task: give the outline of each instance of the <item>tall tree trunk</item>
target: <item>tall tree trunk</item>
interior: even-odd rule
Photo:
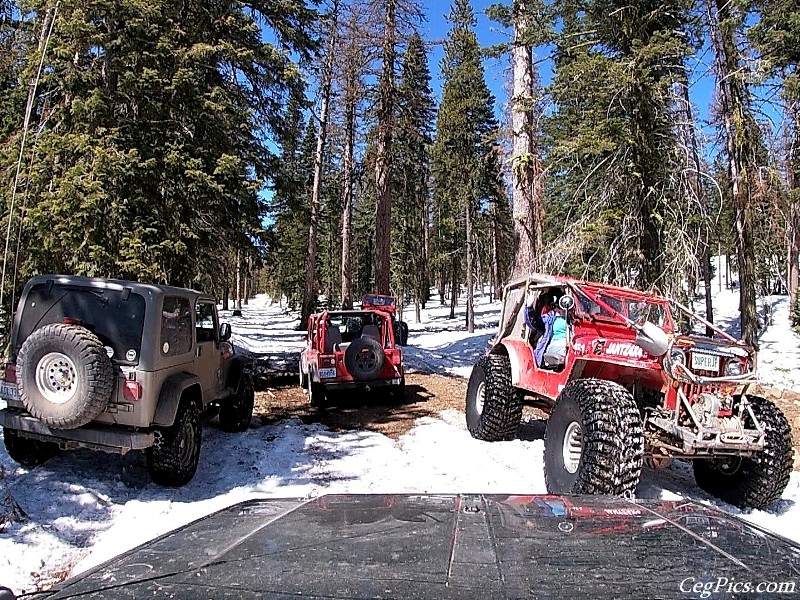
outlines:
[[[375,244],[375,281],[376,293],[390,294],[390,277],[392,202],[391,191],[391,150],[393,134],[393,125],[395,82],[395,65],[396,51],[395,47],[396,27],[395,14],[396,0],[385,0],[385,11],[382,69],[379,85],[378,111],[378,129],[375,165],[376,199]]]
[[[787,186],[789,190],[790,198],[789,216],[787,224],[787,283],[791,301],[790,307],[796,306],[798,290],[800,283],[800,226],[800,109],[795,102],[793,113],[794,136],[788,145],[790,149],[787,158]],[[800,323],[792,323],[796,326]]]
[[[305,277],[305,283],[303,301],[301,312],[301,328],[306,329],[309,316],[313,313],[316,303],[316,253],[322,179],[323,156],[327,137],[328,114],[331,91],[336,39],[338,2],[335,1],[327,55],[322,78],[322,96],[316,147],[314,158],[314,169],[310,213],[310,222],[308,240],[308,254]]]
[[[419,280],[418,293],[419,303],[423,309],[429,297],[430,293],[430,268],[429,264],[430,248],[430,229],[429,224],[430,204],[430,198],[425,198],[420,215],[420,225],[422,232],[421,271],[419,275]]]
[[[248,256],[246,263],[246,269],[244,281],[244,286],[243,299],[244,305],[248,305],[251,293],[252,281],[252,257]]]
[[[235,268],[236,266],[235,281],[235,308],[240,311],[242,307],[242,297],[241,293],[242,289],[241,274],[242,271],[241,254],[240,250],[237,250],[236,255],[236,261]]]
[[[683,71],[679,85],[681,93],[684,116],[684,124],[683,131],[688,154],[688,162],[692,171],[692,175],[689,179],[689,184],[694,200],[698,206],[702,207],[704,216],[700,240],[700,253],[701,269],[705,287],[705,313],[707,321],[713,324],[713,297],[711,287],[711,270],[710,229],[705,218],[705,212],[706,202],[702,180],[701,163],[691,100],[689,93],[689,83],[685,71]],[[707,337],[713,337],[713,328],[706,326],[706,333]]]
[[[458,267],[457,260],[454,256],[450,261],[451,267],[450,271],[451,279],[451,298],[449,319],[455,319],[455,309],[457,305],[460,283],[458,280]]]
[[[735,40],[735,29],[732,23],[731,4],[726,0],[708,0],[712,38],[717,56],[718,86],[720,92],[721,108],[725,131],[729,173],[731,177],[735,220],[735,235],[739,276],[741,337],[746,343],[758,349],[758,329],[756,299],[756,279],[753,243],[751,238],[752,212],[750,195],[753,190],[755,164],[751,146],[753,141],[747,124],[751,121],[749,101],[743,82],[745,67],[741,64]]]
[[[512,143],[513,219],[514,223],[515,255],[512,277],[516,278],[539,269],[542,243],[542,224],[544,219],[541,159],[537,147],[537,135],[536,110],[534,100],[534,77],[531,47],[525,44],[528,28],[532,26],[524,9],[518,8],[515,17],[515,39],[512,51],[513,73],[513,88],[511,101]]]
[[[355,70],[348,70],[346,86],[345,109],[345,133],[343,167],[344,171],[343,196],[341,282],[341,290],[342,308],[346,310],[353,308],[351,249],[352,241],[352,213],[354,174],[354,163],[353,159],[355,139],[355,93],[356,79]]]
[[[502,294],[502,279],[500,261],[500,226],[497,206],[493,203],[491,208],[492,212],[492,285],[495,297],[499,298]]]
[[[473,273],[474,269],[473,265],[474,261],[473,224],[472,198],[468,198],[465,204],[466,236],[466,326],[469,333],[474,333],[474,294]]]

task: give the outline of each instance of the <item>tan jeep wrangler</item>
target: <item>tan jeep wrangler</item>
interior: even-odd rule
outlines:
[[[230,325],[219,325],[215,299],[207,294],[186,289],[116,280],[46,275],[32,278],[24,288],[12,326],[9,361],[0,385],[0,396],[8,405],[0,411],[4,443],[10,457],[24,466],[36,466],[63,449],[83,447],[123,454],[131,450],[145,450],[150,477],[160,485],[181,486],[193,479],[198,463],[202,436],[201,417],[218,414],[221,429],[236,432],[248,429],[253,409],[252,360],[236,354],[230,342]]]

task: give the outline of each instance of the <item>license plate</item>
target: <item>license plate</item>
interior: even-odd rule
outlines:
[[[15,384],[4,381],[0,381],[0,397],[15,400],[19,400],[17,385]]]
[[[692,355],[692,369],[717,372],[719,369],[720,360],[719,356],[694,352]]]
[[[336,368],[322,368],[318,370],[320,379],[327,378],[336,378]]]

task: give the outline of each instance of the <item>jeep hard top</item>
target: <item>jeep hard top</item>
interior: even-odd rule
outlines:
[[[183,485],[193,477],[199,456],[201,437],[200,415],[219,412],[220,426],[227,431],[244,431],[249,425],[254,403],[250,359],[236,354],[230,341],[230,325],[219,323],[215,297],[194,290],[118,280],[52,275],[34,276],[24,287],[13,321],[9,358],[0,387],[0,395],[8,404],[0,413],[4,442],[11,458],[31,467],[52,456],[57,450],[81,446],[106,451],[124,453],[130,450],[146,450],[149,473],[156,482],[166,485]]]

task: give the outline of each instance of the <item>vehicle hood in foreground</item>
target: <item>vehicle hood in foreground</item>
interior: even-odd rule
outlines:
[[[278,499],[246,502],[221,511],[147,543],[61,585],[50,598],[255,598],[518,598],[701,597],[690,588],[723,578],[739,582],[800,581],[800,547],[731,516],[691,502],[635,501],[604,497],[464,495],[331,495],[312,500]]]

